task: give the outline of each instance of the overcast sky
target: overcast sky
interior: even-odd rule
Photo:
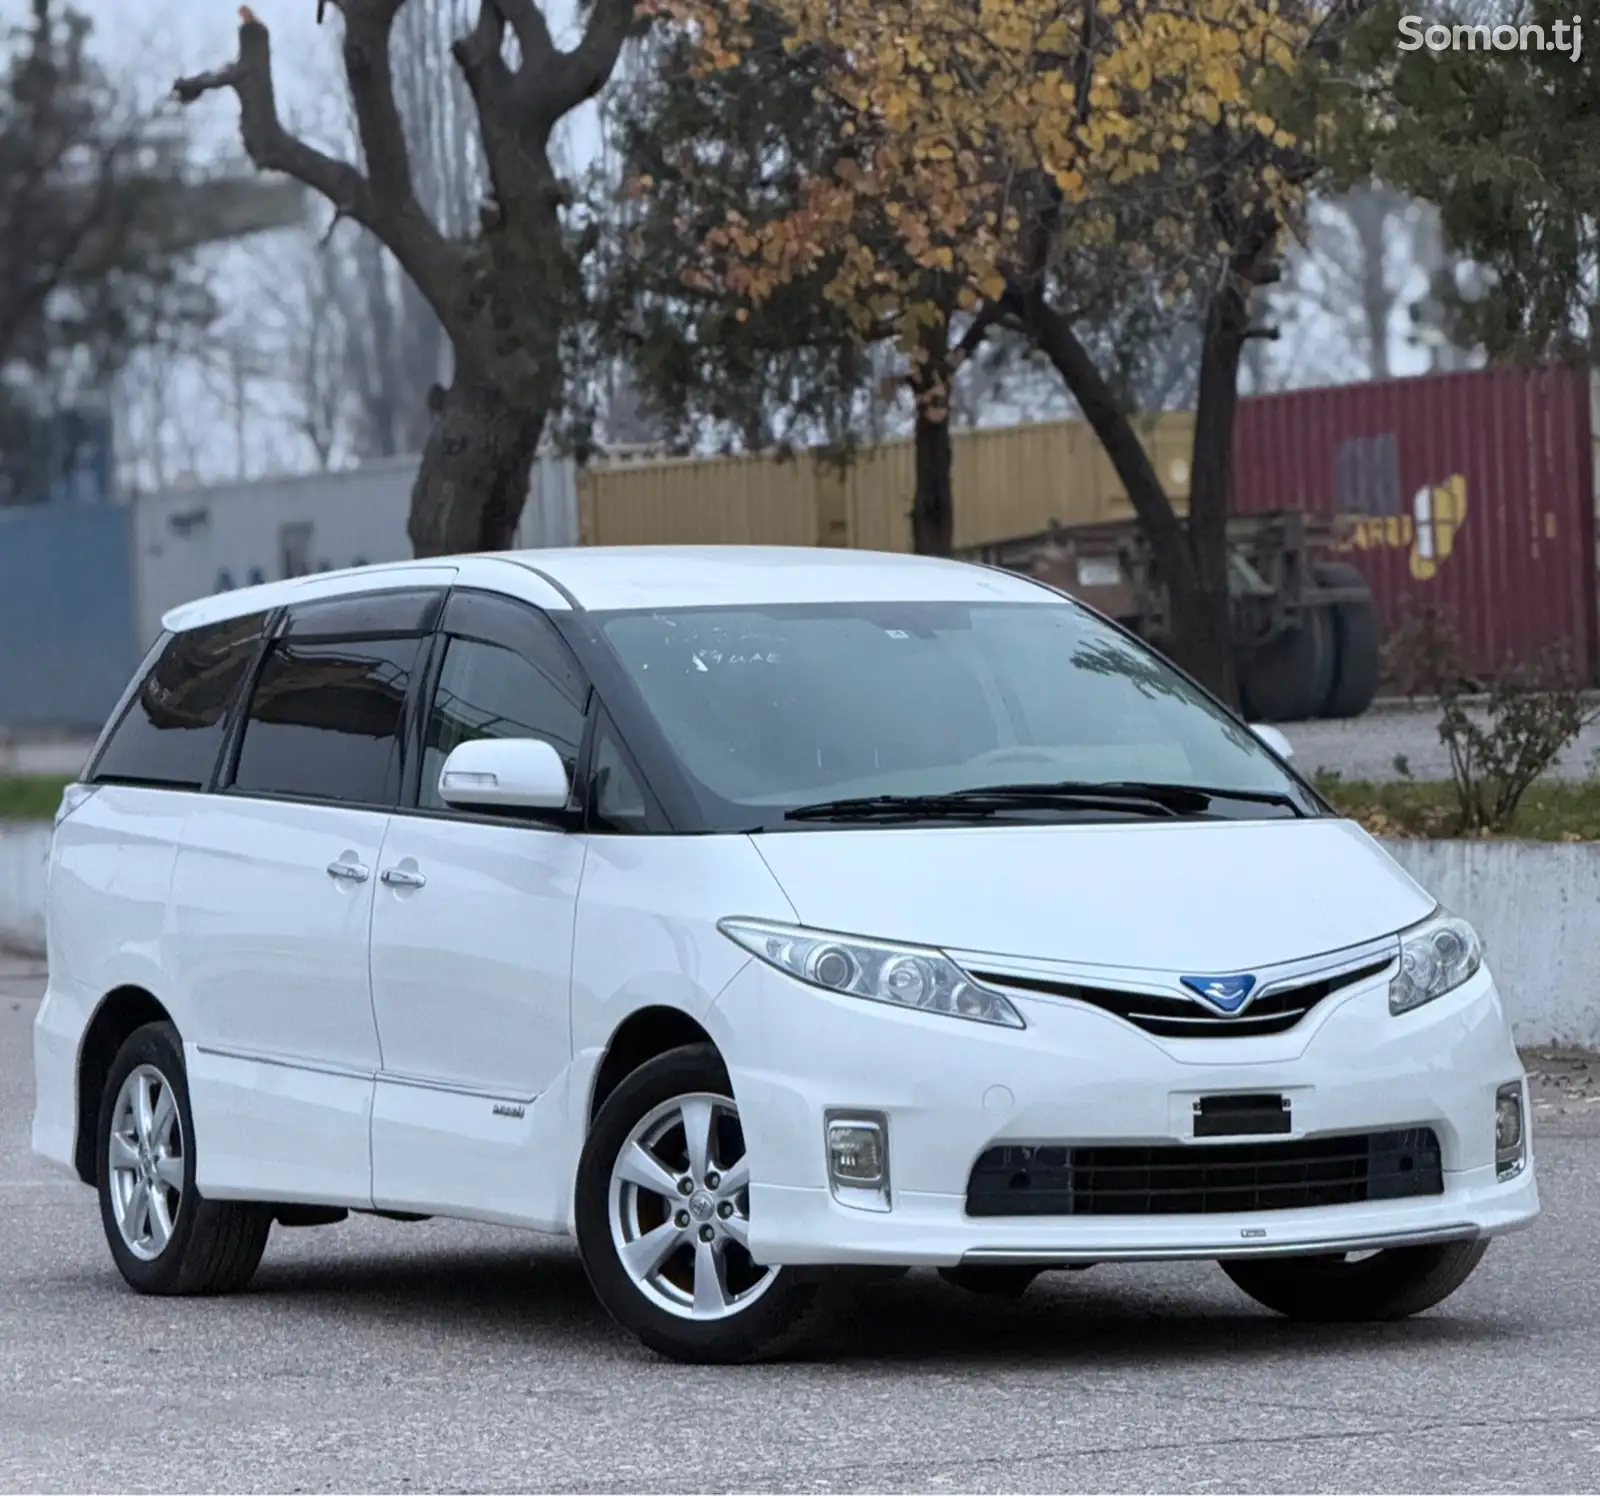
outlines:
[[[175,77],[218,67],[235,54],[239,7],[235,0],[75,0],[94,19],[98,54],[117,72],[136,83],[142,96],[154,101],[165,95]],[[254,0],[252,9],[271,31],[280,110],[286,119],[315,135],[344,112],[337,48],[341,23],[331,6],[321,28],[316,23],[316,0]],[[191,109],[197,131],[221,149],[237,150],[237,113],[230,96],[210,96]],[[574,0],[547,0],[544,7],[558,41],[569,46],[577,37]],[[585,119],[572,142],[578,157],[588,156],[597,140],[591,119]],[[0,0],[6,12],[25,13],[28,0]]]

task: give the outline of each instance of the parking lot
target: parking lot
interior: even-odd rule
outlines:
[[[1543,1079],[1536,1137],[1546,1212],[1534,1231],[1497,1243],[1469,1285],[1438,1311],[1403,1326],[1301,1329],[1258,1312],[1211,1266],[1100,1269],[1045,1278],[1017,1305],[970,1298],[921,1273],[864,1299],[858,1316],[811,1362],[732,1370],[681,1368],[656,1361],[603,1318],[567,1245],[499,1228],[354,1220],[335,1229],[276,1233],[251,1292],[212,1302],[138,1299],[111,1267],[90,1192],[41,1168],[29,1153],[30,1029],[44,977],[35,965],[0,967],[0,1488],[11,1490],[961,1490],[1543,1491],[1595,1489],[1600,1482],[1600,1115],[1583,1062],[1554,1062]]]

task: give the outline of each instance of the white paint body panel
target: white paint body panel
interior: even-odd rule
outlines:
[[[1326,821],[1191,822],[920,829],[831,830],[759,838],[759,849],[806,926],[942,947],[1169,973],[1251,971],[1359,944],[1424,919],[1435,903],[1352,822]]]
[[[708,1030],[728,1066],[751,1154],[753,1246],[765,1262],[954,1264],[970,1253],[1216,1256],[1248,1237],[1264,1249],[1442,1231],[1496,1233],[1526,1224],[1539,1209],[1533,1169],[1497,1184],[1492,1140],[1495,1090],[1523,1074],[1488,968],[1452,993],[1398,1019],[1388,1012],[1386,972],[1335,994],[1280,1036],[1169,1041],[1068,998],[1016,995],[1028,1027],[1016,1031],[838,996],[785,977],[717,932],[719,918],[743,916],[940,947],[971,966],[1142,990],[1174,991],[1181,974],[1268,971],[1391,938],[1429,913],[1434,901],[1357,827],[1329,820],[792,831],[760,836],[593,836],[469,819],[107,787],[67,818],[54,836],[48,893],[50,985],[37,1022],[35,1148],[70,1168],[78,1122],[76,1057],[105,994],[137,985],[165,1006],[186,1042],[203,1192],[215,1197],[348,1204],[567,1230],[596,1074],[621,1024],[643,1008],[668,1008]],[[1429,1126],[1439,1134],[1447,1184],[1442,1196],[1241,1216],[973,1219],[964,1212],[967,1175],[985,1148],[1009,1141],[1183,1143],[1198,1094],[1241,1089],[1291,1094],[1295,1135]],[[1056,599],[1022,579],[920,558],[730,548],[472,557],[273,585],[188,605],[168,625],[214,620],[296,598],[454,578],[546,606],[619,607],[833,597]],[[892,1210],[854,1210],[834,1200],[825,1181],[824,1112],[867,1107],[888,1116]],[[338,882],[325,868],[344,857],[370,868],[364,883]],[[382,881],[395,868],[425,879],[402,888]]]
[[[1337,994],[1285,1035],[1247,1040],[1159,1040],[1112,1016],[1058,999],[1015,997],[1029,1027],[1020,1032],[911,1012],[820,992],[753,962],[719,999],[708,1026],[728,1057],[752,1164],[752,1248],[765,1260],[792,1263],[864,1262],[950,1266],[975,1251],[1139,1253],[1239,1250],[1245,1229],[1265,1230],[1262,1246],[1468,1226],[1492,1233],[1525,1223],[1538,1208],[1532,1169],[1505,1185],[1495,1181],[1493,1126],[1495,1089],[1523,1074],[1492,979],[1485,971],[1460,990],[1398,1020],[1388,1013],[1386,975]],[[968,1218],[964,1209],[968,1175],[977,1157],[993,1145],[1050,1141],[1169,1144],[1186,1140],[1196,1096],[1231,1090],[1291,1092],[1295,1135],[1432,1125],[1439,1135],[1446,1173],[1444,1196],[1310,1210],[1186,1217]],[[888,1115],[893,1211],[881,1214],[839,1205],[826,1185],[823,1112],[868,1107]],[[1010,1094],[1010,1103],[995,1105],[996,1086]]]
[[[454,1210],[515,1216],[517,1195],[540,1149],[532,1145],[541,1102],[559,1087],[571,1059],[570,1000],[574,921],[585,854],[584,838],[544,829],[395,815],[381,857],[383,872],[408,871],[426,876],[423,887],[378,885],[372,924],[372,994],[383,1055],[371,1139],[374,1198],[385,1208],[433,1213]]]
[[[78,1106],[77,1068],[83,1036],[106,994],[128,985],[155,992],[166,986],[168,967],[164,950],[168,896],[183,828],[192,806],[190,796],[164,791],[110,787],[95,794],[52,838],[45,919],[48,986],[35,1023],[35,1110],[32,1135],[35,1151],[64,1170],[73,1168]],[[97,1110],[98,1098],[89,1097],[85,1105]]]
[[[261,1198],[370,1200],[370,1098],[381,1057],[371,998],[367,944],[387,815],[360,810],[222,795],[193,797],[173,880],[163,985],[157,991],[185,1038],[194,1121],[204,1144],[197,1152],[197,1182],[203,1193]],[[327,868],[335,862],[356,863],[368,872],[362,883],[332,877]]]

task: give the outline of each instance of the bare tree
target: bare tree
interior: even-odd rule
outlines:
[[[1455,276],[1459,262],[1443,241],[1436,209],[1375,181],[1311,204],[1306,240],[1291,258],[1286,281],[1270,290],[1270,315],[1292,335],[1283,363],[1287,382],[1305,384],[1394,377],[1396,350],[1406,342],[1427,342],[1435,368],[1461,367],[1467,353],[1452,347],[1437,328],[1440,318],[1428,287],[1440,276]],[[1251,382],[1268,371],[1265,349],[1260,349]]]
[[[360,446],[363,457],[390,457],[422,450],[432,420],[427,397],[434,386],[450,377],[450,347],[445,328],[427,299],[378,240],[364,234],[347,252],[353,271],[345,277],[347,373],[360,408]],[[391,46],[396,106],[409,142],[418,201],[449,238],[460,240],[470,235],[488,180],[470,92],[451,59],[451,41],[471,27],[471,0],[409,0],[397,14]],[[351,133],[359,140],[359,120],[354,120]]]
[[[285,172],[326,198],[338,215],[359,222],[390,251],[442,325],[454,350],[450,383],[430,390],[431,423],[413,495],[409,534],[418,555],[505,547],[512,538],[526,498],[531,464],[543,432],[566,392],[566,360],[581,298],[581,266],[593,237],[575,232],[566,217],[573,191],[558,170],[551,143],[560,122],[603,88],[635,23],[635,0],[594,0],[581,39],[571,49],[558,48],[537,0],[478,0],[474,24],[452,42],[451,52],[472,99],[489,187],[471,235],[455,239],[423,201],[398,101],[392,42],[406,0],[318,0],[342,13],[344,70],[359,136],[361,166],[332,156],[291,133],[278,116],[268,29],[246,8],[242,9],[238,55],[231,65],[175,83],[175,97],[188,104],[215,90],[232,90],[239,101],[243,145],[259,170]]]
[[[190,271],[173,231],[173,206],[183,187],[184,142],[169,131],[165,134],[116,87],[90,53],[87,16],[53,0],[32,0],[28,24],[0,33],[0,502],[36,496],[56,459],[38,439],[44,421],[86,399],[101,402],[106,381],[140,348],[156,343],[184,322],[204,320],[212,308],[202,281]]]
[[[268,258],[258,264],[249,301],[265,379],[274,386],[283,426],[310,450],[320,470],[328,471],[356,446],[354,438],[359,417],[347,375],[347,357],[357,296],[348,256],[336,245],[301,233],[288,242],[274,245]]]
[[[110,403],[116,442],[118,488],[124,493],[159,492],[197,480],[205,466],[204,453],[210,434],[206,420],[195,418],[195,364],[183,355],[195,350],[166,347],[138,351],[110,385]]]

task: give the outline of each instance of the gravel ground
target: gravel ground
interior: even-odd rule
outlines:
[[[1449,778],[1448,755],[1438,735],[1437,709],[1397,707],[1375,710],[1362,717],[1348,721],[1323,721],[1289,724],[1283,729],[1295,750],[1297,765],[1306,771],[1335,770],[1348,780],[1383,781],[1395,779],[1394,759],[1401,754],[1408,760],[1412,776],[1423,781]],[[1592,778],[1600,765],[1600,721],[1589,725],[1550,772],[1556,778]]]
[[[111,1266],[90,1192],[45,1170],[26,1148],[32,1098],[29,1036],[42,974],[15,966],[0,977],[0,1189],[0,1491],[70,1491],[1212,1491],[1574,1492],[1600,1489],[1600,1283],[1593,1269],[1600,1228],[1600,1062],[1581,1055],[1538,1055],[1536,1143],[1545,1213],[1534,1229],[1496,1243],[1471,1281],[1440,1310],[1396,1326],[1298,1327],[1260,1312],[1208,1264],[1118,1268],[1048,1275],[1015,1305],[975,1299],[920,1273],[864,1299],[858,1318],[814,1361],[723,1371],[658,1362],[605,1320],[567,1243],[525,1233],[444,1222],[406,1226],[358,1219],[335,1228],[276,1232],[251,1292],[213,1301],[142,1299],[127,1291]]]

